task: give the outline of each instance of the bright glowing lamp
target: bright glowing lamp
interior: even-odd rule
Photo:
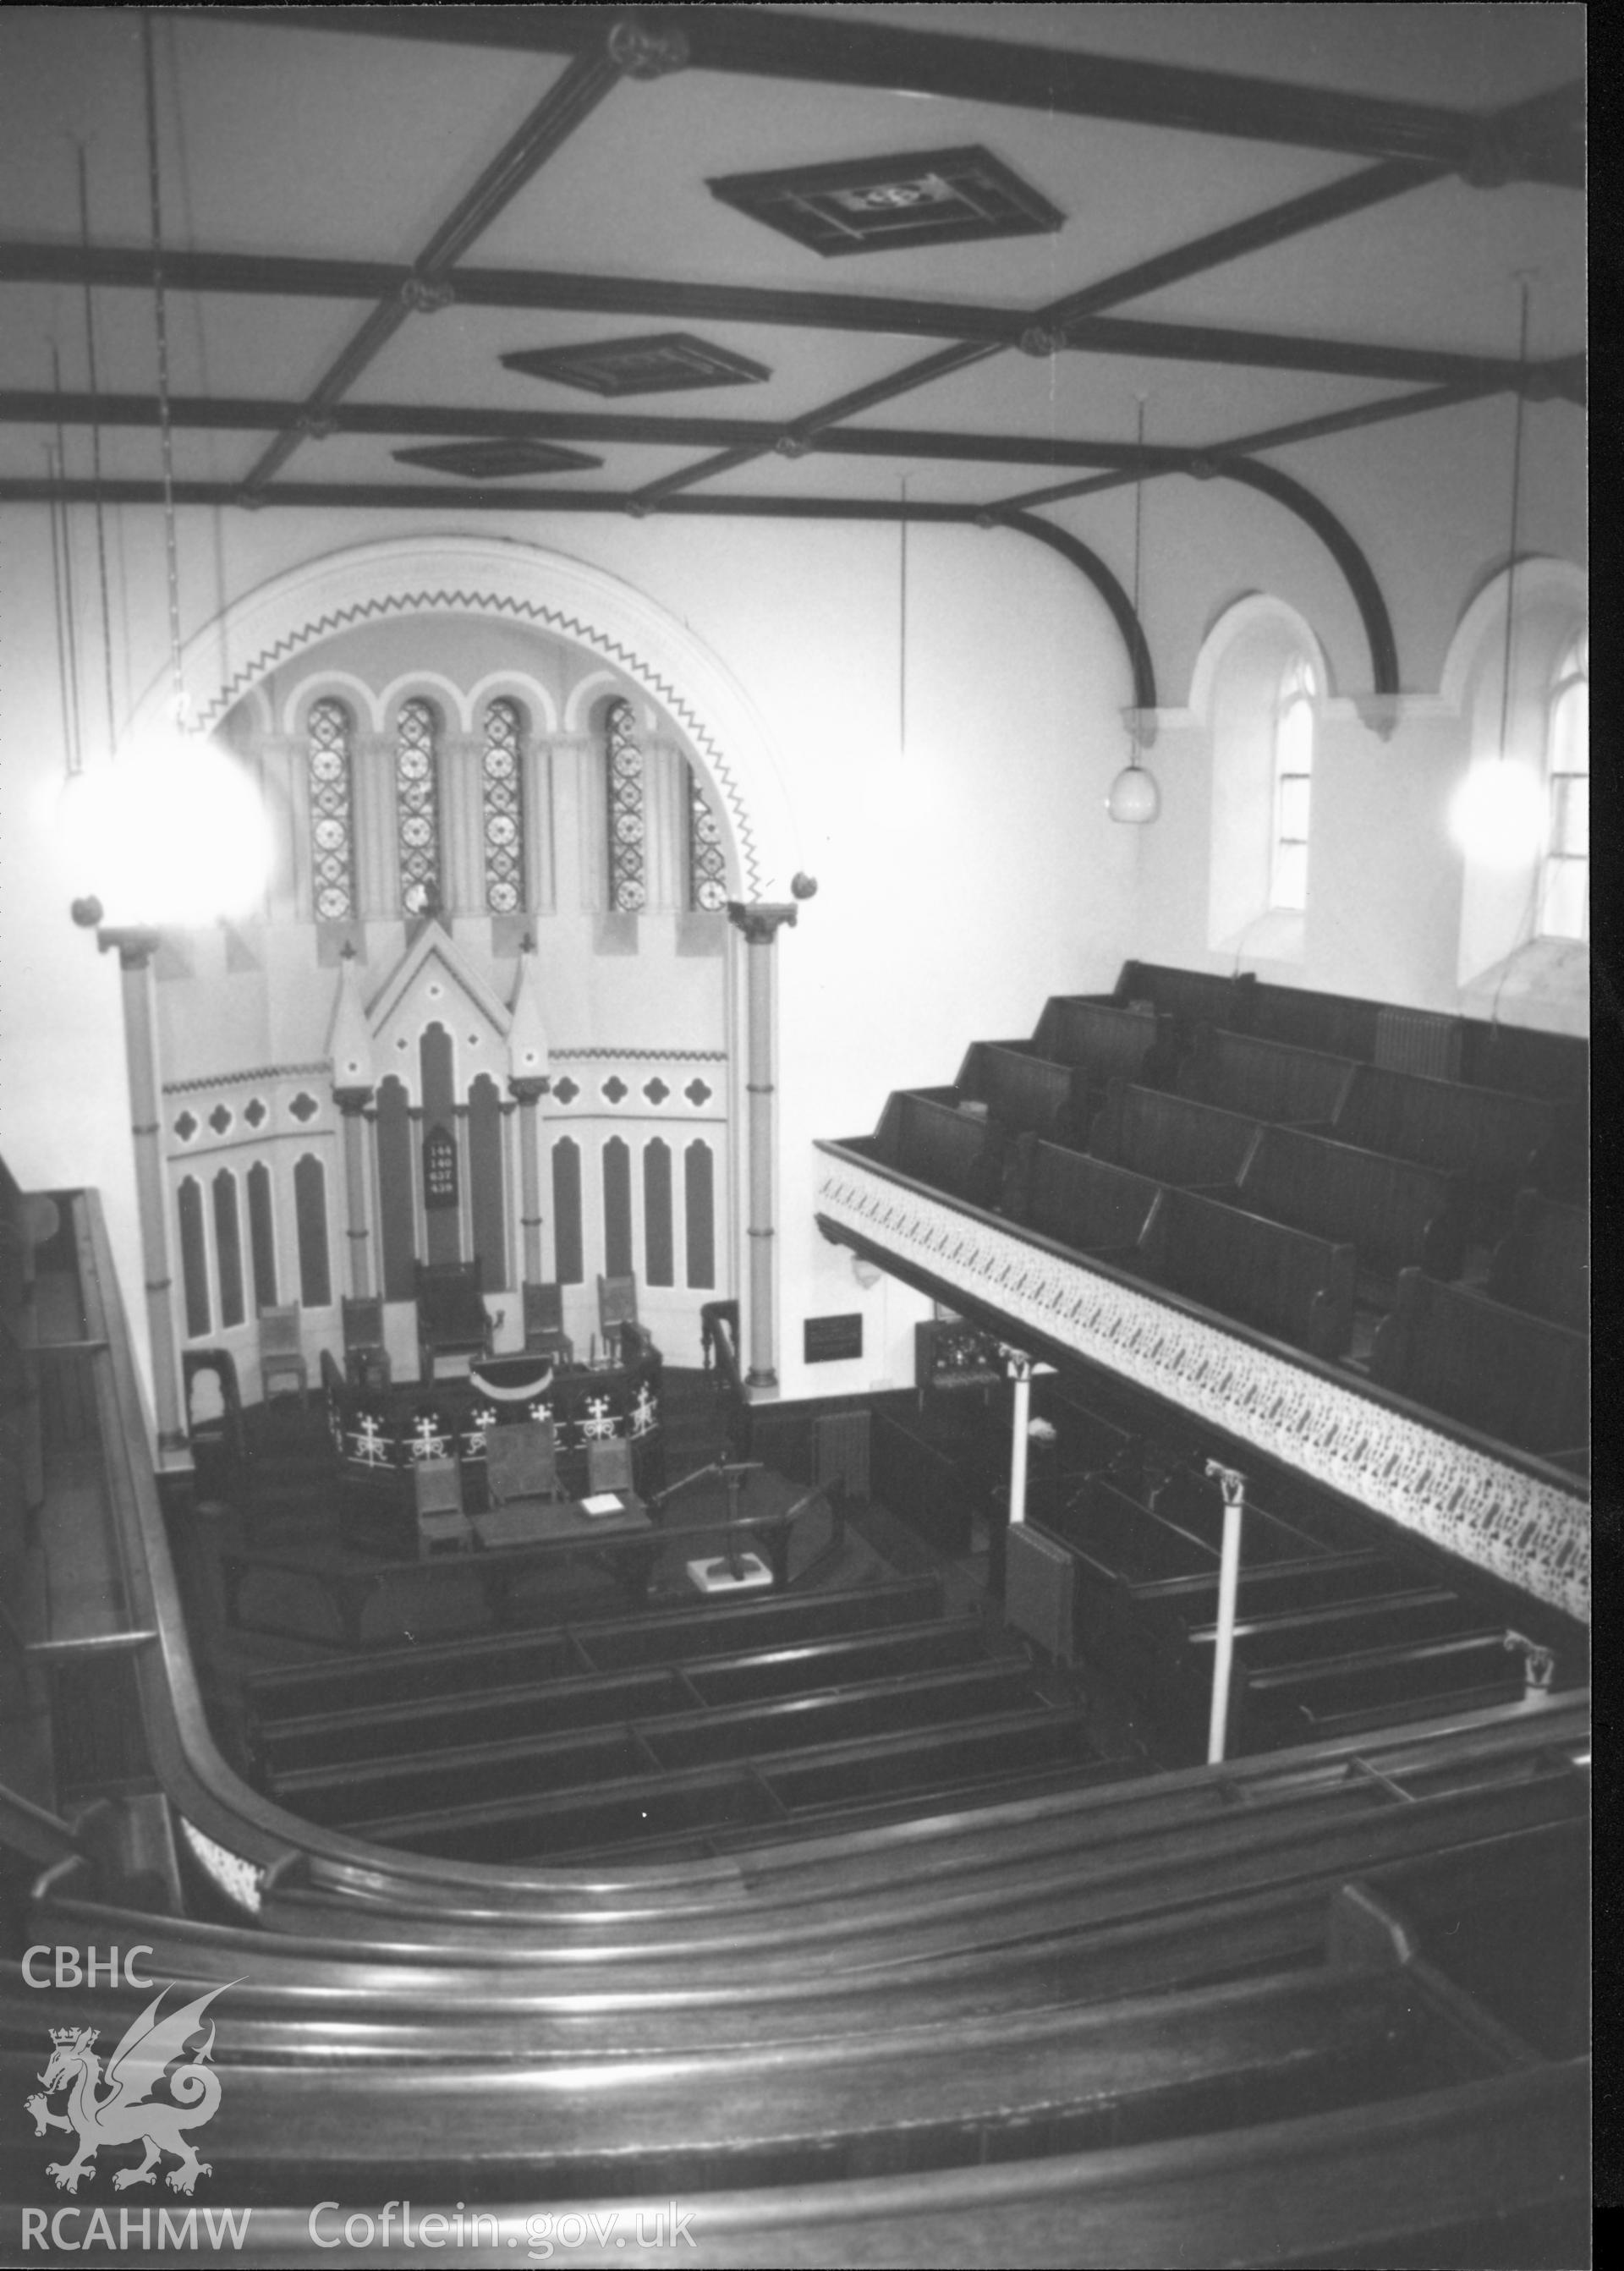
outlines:
[[[171,730],[129,750],[111,765],[84,777],[75,798],[74,826],[81,839],[76,865],[90,877],[114,924],[194,925],[248,913],[261,899],[270,867],[270,833],[257,786],[235,758],[212,741]]]
[[[1142,826],[1156,820],[1159,812],[1159,791],[1154,777],[1133,758],[1114,778],[1106,801],[1107,813],[1114,822]]]
[[[1452,801],[1449,823],[1456,842],[1471,859],[1489,867],[1511,868],[1528,864],[1541,849],[1546,815],[1540,784],[1526,766],[1507,758],[1475,765]]]

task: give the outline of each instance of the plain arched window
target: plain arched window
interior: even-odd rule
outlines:
[[[1314,754],[1315,682],[1311,665],[1300,656],[1288,666],[1280,681],[1274,726],[1274,794],[1270,902],[1271,909],[1301,912],[1306,908],[1312,775]]]
[[[441,904],[441,844],[436,771],[437,721],[432,706],[421,697],[411,697],[401,705],[396,729],[396,808],[401,902],[406,913],[415,915],[432,911]]]
[[[1548,937],[1580,941],[1588,934],[1588,635],[1583,633],[1564,652],[1554,671],[1546,709],[1546,774],[1547,805],[1546,846],[1541,866],[1539,934]]]
[[[490,702],[484,716],[482,764],[482,818],[486,907],[492,914],[511,914],[522,911],[525,898],[523,760],[525,721],[518,704],[505,696]]]
[[[352,719],[344,704],[325,696],[312,704],[308,718],[308,780],[311,823],[311,853],[314,911],[317,921],[348,921],[355,913],[352,773]]]

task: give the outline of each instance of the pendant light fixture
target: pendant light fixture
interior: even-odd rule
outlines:
[[[1136,717],[1129,732],[1129,762],[1113,781],[1106,802],[1107,814],[1116,823],[1142,826],[1156,820],[1160,809],[1159,788],[1154,778],[1139,762],[1140,726]],[[1138,397],[1136,435],[1140,452],[1135,489],[1133,608],[1136,622],[1140,619],[1141,599],[1145,398]]]
[[[164,267],[160,135],[152,18],[142,11],[141,33],[162,488],[168,695],[161,714],[99,775],[93,807],[85,816],[83,849],[101,894],[75,902],[74,919],[89,927],[102,920],[102,899],[115,927],[204,924],[252,912],[261,902],[270,862],[270,838],[259,790],[241,764],[197,727],[190,712],[183,652],[168,329]]]

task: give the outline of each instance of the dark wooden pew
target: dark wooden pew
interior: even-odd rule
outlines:
[[[1156,1180],[1077,1151],[1026,1135],[1014,1145],[1003,1198],[1003,1211],[1020,1225],[1079,1250],[1134,1246],[1141,1240],[1163,1188]]]
[[[1002,1180],[1007,1137],[1002,1128],[983,1115],[970,1114],[934,1095],[897,1091],[889,1098],[874,1140],[874,1156],[883,1164],[972,1205],[991,1208],[997,1204]]]
[[[1168,1188],[1132,1254],[1114,1253],[1108,1258],[1167,1290],[1322,1358],[1337,1358],[1351,1344],[1356,1271],[1355,1250],[1183,1189]]]
[[[410,1705],[503,1685],[525,1684],[579,1672],[657,1667],[695,1655],[797,1644],[921,1621],[941,1610],[941,1581],[933,1574],[857,1590],[755,1597],[629,1617],[577,1620],[566,1626],[493,1634],[468,1634],[451,1642],[379,1650],[352,1660],[287,1666],[253,1675],[244,1686],[250,1715],[258,1724],[399,1702]]]
[[[1172,1020],[1151,1010],[1131,1009],[1082,996],[1053,996],[1045,1006],[1031,1045],[1038,1054],[1077,1068],[1084,1076],[1096,1105],[1112,1078],[1153,1086],[1169,1084],[1176,1065],[1178,1051]]]
[[[1546,1100],[1369,1066],[1359,1066],[1337,1117],[1334,1132],[1339,1140],[1463,1177],[1471,1190],[1476,1235],[1498,1234],[1518,1188],[1538,1182],[1538,1159],[1556,1128],[1555,1106]]]
[[[1181,1094],[1262,1121],[1313,1127],[1323,1132],[1334,1123],[1358,1068],[1351,1060],[1208,1025],[1196,1028],[1190,1051],[1181,1064],[1175,1081]]]
[[[1114,1082],[1090,1132],[1086,1148],[1090,1155],[1164,1183],[1189,1186],[1230,1185],[1238,1180],[1262,1131],[1256,1120],[1148,1088]]]
[[[1396,1307],[1377,1329],[1371,1356],[1371,1376],[1376,1382],[1499,1441],[1550,1456],[1583,1448],[1589,1431],[1588,1337],[1464,1288],[1442,1284],[1412,1269],[1400,1275]]]
[[[1184,1025],[1213,1024],[1235,1031],[1250,1031],[1258,986],[1255,973],[1222,974],[1194,972],[1130,960],[1123,964],[1112,998],[1121,1006],[1146,1005],[1173,1018]]]
[[[368,1758],[283,1769],[272,1777],[278,1801],[309,1818],[357,1824],[377,1815],[473,1803],[532,1791],[608,1787],[619,1780],[644,1778],[650,1766],[678,1769],[835,1742],[855,1741],[1028,1706],[1036,1700],[1024,1659],[987,1660],[948,1670],[903,1673],[802,1694],[697,1708],[673,1674],[647,1716],[544,1724],[543,1729],[470,1741],[451,1740]],[[631,1701],[640,1700],[648,1675],[642,1675]],[[619,1691],[600,1699],[610,1710]]]
[[[1389,1278],[1412,1264],[1446,1280],[1458,1276],[1464,1264],[1469,1215],[1461,1178],[1292,1128],[1270,1125],[1247,1160],[1233,1192],[1235,1202],[1246,1209],[1329,1240],[1354,1245],[1360,1271]],[[1229,1195],[1218,1188],[1209,1195]]]
[[[1516,1195],[1510,1227],[1494,1255],[1486,1287],[1492,1297],[1576,1331],[1587,1332],[1590,1320],[1590,1217],[1588,1209],[1563,1205],[1525,1188]]]
[[[525,1683],[279,1719],[257,1731],[253,1748],[261,1765],[270,1773],[427,1754],[439,1747],[631,1721],[691,1709],[697,1698],[706,1704],[741,1701],[984,1661],[987,1650],[979,1618],[965,1616],[868,1635],[688,1657],[668,1666],[571,1675]]]
[[[1090,1086],[1086,1076],[1075,1067],[1058,1063],[1035,1053],[1030,1042],[1015,1040],[972,1043],[960,1069],[954,1092],[960,1100],[984,1103],[992,1120],[1010,1135],[1031,1131],[1052,1140],[1080,1139],[1089,1122]]]

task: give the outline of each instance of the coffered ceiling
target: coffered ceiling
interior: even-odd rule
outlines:
[[[1241,480],[1337,542],[1334,434],[1415,418],[1445,421],[1489,395],[1583,399],[1582,11],[1575,5],[165,8],[150,13],[177,495],[234,508],[338,506],[890,516],[907,511],[952,517],[1029,513],[1049,541],[1106,552],[1097,501],[1136,475]],[[96,494],[134,503],[161,498],[141,12],[8,8],[0,27],[0,499]],[[421,461],[424,448],[492,440],[548,443],[595,462],[476,479]],[[585,349],[594,384],[514,368],[516,355]],[[604,350],[634,342],[626,391],[602,391]],[[1516,361],[1520,285],[1531,305],[1527,368]],[[731,183],[766,175],[764,219]],[[1142,396],[1149,447],[1133,447]]]

